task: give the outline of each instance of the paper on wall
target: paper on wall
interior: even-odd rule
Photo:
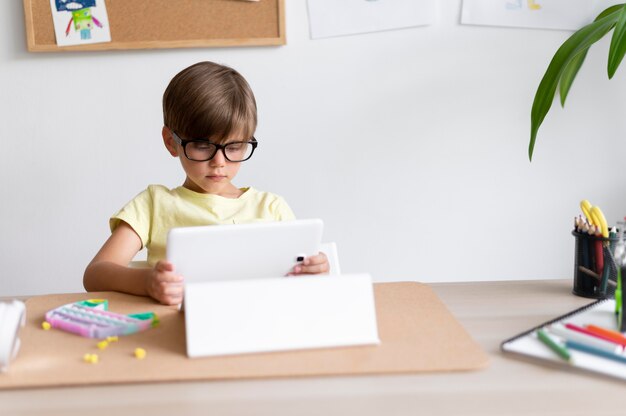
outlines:
[[[308,6],[311,38],[313,39],[397,29],[428,25],[435,21],[437,0],[308,0]]]
[[[66,46],[107,42],[111,42],[108,17],[104,0],[50,0],[56,40],[58,46]]]
[[[502,26],[567,30],[576,30],[593,21],[595,16],[593,12],[596,1],[592,0],[463,0],[463,6],[461,22],[464,24],[477,25]]]

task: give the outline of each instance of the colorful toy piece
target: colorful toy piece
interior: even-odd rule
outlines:
[[[147,353],[145,349],[141,348],[136,348],[134,352],[135,357],[140,360],[144,359],[146,357]]]
[[[91,364],[96,364],[99,362],[99,358],[97,354],[92,354],[88,353],[84,355],[83,360],[84,361]]]
[[[92,299],[64,305],[48,312],[45,317],[52,327],[80,335],[84,337],[105,339],[122,335],[127,335],[143,331],[155,326],[159,322],[155,313],[146,313],[123,315],[108,311],[108,301],[104,299]]]

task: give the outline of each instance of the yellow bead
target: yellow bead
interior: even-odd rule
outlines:
[[[114,342],[118,341],[118,336],[110,336],[105,339],[109,342]]]
[[[147,353],[146,352],[143,348],[136,348],[134,352],[135,357],[140,360],[145,358]]]
[[[41,325],[44,330],[48,330],[51,329],[51,324],[49,322],[45,321],[41,323]]]
[[[97,354],[92,354],[88,353],[83,356],[83,361],[84,361],[91,364],[97,364],[98,362],[98,358]]]
[[[104,340],[102,341],[97,343],[97,348],[101,350],[104,350],[108,345],[108,341]]]

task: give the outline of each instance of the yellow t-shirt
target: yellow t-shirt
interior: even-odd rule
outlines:
[[[259,191],[252,188],[240,188],[244,192],[239,198],[233,199],[211,194],[197,193],[181,186],[171,190],[161,185],[151,185],[138,195],[110,219],[111,232],[118,226],[121,220],[129,224],[139,236],[143,246],[147,248],[148,254],[147,261],[152,265],[165,258],[167,233],[172,227],[247,223],[259,221],[279,221],[296,219],[293,212],[282,197],[271,193]]]

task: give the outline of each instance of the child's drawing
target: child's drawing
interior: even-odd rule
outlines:
[[[84,40],[92,38],[91,31],[94,26],[95,25],[101,28],[104,27],[94,15],[92,17],[91,8],[95,6],[95,0],[85,0],[81,1],[67,0],[56,0],[56,7],[58,12],[67,11],[71,13],[71,17],[68,24],[65,32],[66,36],[69,35],[71,24],[74,23],[74,28],[76,32],[80,32],[80,37]]]
[[[311,37],[314,39],[374,32],[422,26],[432,24],[436,18],[437,0],[392,0],[388,1],[378,0],[307,0],[308,7]]]
[[[541,9],[541,5],[537,4],[535,0],[527,0],[527,5],[530,10],[537,10]]]
[[[89,43],[106,42],[110,41],[110,33],[108,27],[108,20],[104,0],[50,0],[53,13],[56,39],[59,46],[65,46]]]
[[[591,22],[598,13],[595,13],[597,0],[463,0],[462,20],[463,24],[549,29],[570,30],[576,30]]]
[[[507,1],[506,5],[506,9],[511,10],[518,10],[523,8],[525,2],[529,10],[537,10],[541,9],[541,5],[536,2],[536,0],[526,0],[526,2],[523,1],[525,0],[516,0],[512,1]]]

